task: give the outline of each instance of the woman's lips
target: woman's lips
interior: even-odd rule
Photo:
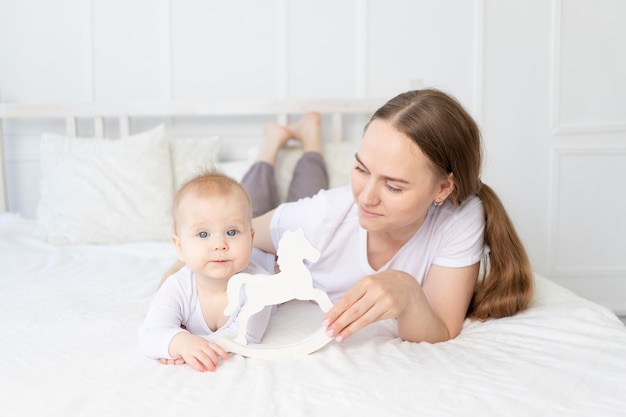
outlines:
[[[359,206],[359,210],[361,214],[362,215],[369,218],[379,217],[381,215],[370,211],[369,211],[362,206]]]

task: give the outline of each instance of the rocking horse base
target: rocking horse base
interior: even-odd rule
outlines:
[[[323,347],[334,338],[326,336],[326,328],[323,326],[307,338],[301,341],[287,345],[277,346],[273,346],[258,344],[243,345],[232,339],[226,338],[222,338],[217,343],[228,352],[239,354],[246,357],[264,359],[282,358],[300,356],[309,354]]]

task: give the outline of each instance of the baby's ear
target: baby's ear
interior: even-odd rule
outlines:
[[[182,252],[181,244],[180,239],[176,233],[174,233],[171,238],[177,252],[179,260],[183,262],[185,262],[184,256]]]

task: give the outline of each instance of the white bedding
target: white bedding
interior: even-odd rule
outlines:
[[[467,321],[460,336],[446,343],[435,344],[403,342],[397,338],[393,321],[378,322],[340,344],[333,342],[310,356],[271,360],[249,359],[234,355],[213,373],[199,373],[186,366],[166,366],[142,356],[137,350],[137,331],[161,274],[176,258],[171,243],[151,242],[108,245],[52,246],[28,236],[32,224],[12,214],[0,215],[0,406],[0,416],[216,416],[401,416],[405,415],[460,416],[504,415],[509,416],[624,416],[626,412],[626,328],[609,310],[581,298],[543,278],[536,277],[537,294],[529,310],[514,317],[481,323]],[[314,304],[294,301],[279,309],[266,336],[266,343],[290,342],[320,326],[320,312]]]

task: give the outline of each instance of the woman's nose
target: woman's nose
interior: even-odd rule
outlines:
[[[368,205],[376,205],[379,200],[378,196],[378,192],[375,181],[367,181],[364,186],[359,196],[361,203]]]

